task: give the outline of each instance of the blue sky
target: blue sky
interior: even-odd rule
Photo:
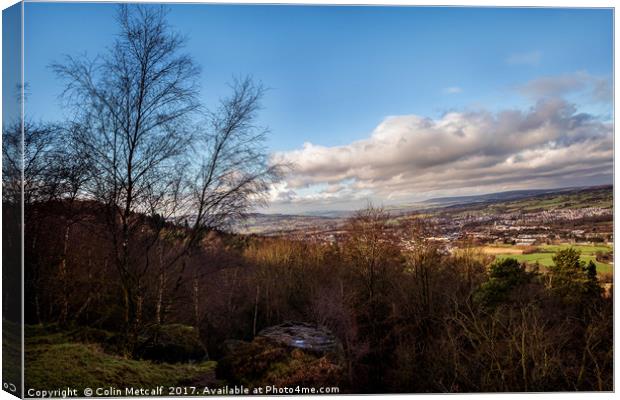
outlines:
[[[347,7],[200,5],[172,5],[168,21],[179,31],[188,35],[187,50],[202,68],[202,97],[207,106],[226,94],[226,83],[234,76],[250,74],[270,88],[259,121],[271,129],[267,147],[280,158],[301,158],[301,168],[285,185],[273,190],[274,202],[283,211],[329,207],[350,208],[369,200],[407,202],[433,195],[504,189],[498,184],[468,186],[464,180],[451,189],[420,183],[406,177],[412,168],[426,175],[426,166],[406,164],[401,172],[391,167],[386,174],[364,174],[363,167],[346,164],[346,160],[338,159],[345,171],[336,177],[314,172],[330,166],[304,165],[304,158],[320,153],[328,163],[357,143],[375,140],[382,125],[398,126],[398,133],[416,141],[420,131],[410,120],[391,120],[387,118],[413,116],[430,119],[437,129],[446,123],[445,115],[460,115],[462,124],[468,114],[486,115],[499,121],[504,110],[518,110],[526,114],[544,99],[562,99],[564,106],[558,113],[589,114],[591,120],[604,125],[610,123],[612,110],[607,94],[611,90],[613,14],[610,9]],[[28,112],[34,119],[61,120],[64,116],[57,97],[63,87],[47,66],[64,55],[86,53],[91,56],[104,52],[116,33],[114,4],[27,3],[25,10],[25,78],[29,85]],[[571,183],[567,178],[552,180],[513,180],[506,188]],[[398,178],[399,174],[412,185],[410,190],[378,188],[378,181]],[[342,196],[319,207],[312,199],[327,191],[336,191],[342,185]],[[518,150],[527,152],[565,139],[552,135],[545,141]],[[612,171],[596,175],[595,182],[604,182]],[[574,178],[577,184],[594,179],[582,174]],[[466,158],[481,154],[474,146]],[[510,154],[503,154],[500,161],[506,162]],[[589,132],[601,127],[587,127]]]
[[[3,124],[9,124],[19,119],[21,111],[19,105],[19,90],[21,79],[21,4],[16,4],[3,11],[3,22],[2,26],[3,32],[3,44],[2,48],[3,56],[3,64],[2,73],[3,85],[2,92],[3,100],[2,104]]]

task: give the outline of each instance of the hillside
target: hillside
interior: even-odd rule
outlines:
[[[395,217],[404,217],[421,213],[433,215],[440,213],[454,213],[469,212],[485,214],[524,213],[547,210],[570,209],[583,209],[595,207],[610,210],[613,206],[613,185],[578,188],[567,188],[509,191],[473,196],[467,196],[436,198],[410,205],[386,207],[386,211]],[[335,230],[342,226],[352,213],[345,213],[325,212],[312,215],[265,214],[257,213],[252,214],[244,221],[233,228],[236,232],[245,234],[278,235],[302,231],[306,234],[313,230],[328,231]]]

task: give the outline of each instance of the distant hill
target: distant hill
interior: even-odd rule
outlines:
[[[517,190],[492,193],[480,195],[445,197],[435,198],[427,200],[421,203],[437,206],[440,205],[446,206],[451,205],[462,205],[476,203],[489,203],[503,201],[510,201],[553,194],[576,194],[581,192],[602,189],[613,189],[613,185],[603,185],[605,186],[583,187],[577,187],[561,188],[547,189]]]
[[[559,188],[549,189],[517,190],[469,196],[459,196],[435,198],[409,205],[393,206],[385,207],[392,216],[399,216],[411,214],[417,212],[455,212],[460,210],[477,209],[484,209],[490,212],[503,212],[530,211],[538,209],[558,208],[613,207],[613,186],[608,184],[603,186]],[[247,219],[233,227],[235,231],[241,233],[270,234],[278,234],[303,230],[310,231],[318,228],[323,229],[338,229],[355,211],[318,211],[299,214],[270,214],[254,213],[249,215]]]

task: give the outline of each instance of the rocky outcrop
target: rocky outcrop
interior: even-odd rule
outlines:
[[[314,387],[339,386],[344,376],[344,357],[342,345],[334,335],[323,327],[301,322],[287,322],[283,324],[270,327],[260,332],[251,342],[231,341],[224,343],[224,357],[218,362],[217,371],[218,378],[250,387],[261,386],[294,387],[292,386]]]
[[[311,353],[318,354],[330,354],[342,353],[342,346],[336,337],[329,331],[325,328],[307,323],[293,322],[284,322],[286,323],[267,328],[259,332],[258,336],[266,338],[289,347],[298,348]]]

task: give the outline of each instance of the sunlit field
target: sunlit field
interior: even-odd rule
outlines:
[[[484,254],[495,255],[498,259],[513,258],[521,262],[525,262],[533,264],[537,263],[542,266],[547,267],[553,265],[553,257],[556,252],[571,247],[581,252],[581,259],[586,262],[593,261],[597,267],[597,272],[605,274],[613,273],[613,267],[612,263],[601,262],[596,260],[596,252],[605,253],[613,251],[612,245],[583,245],[562,244],[558,245],[547,245],[535,246],[537,251],[528,253],[523,246],[512,246],[508,245],[498,246],[487,246],[480,248]]]

